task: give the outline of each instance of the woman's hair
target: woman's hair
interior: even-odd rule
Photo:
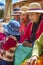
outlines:
[[[43,17],[43,14],[41,14],[39,18],[39,20],[40,22]]]
[[[43,17],[43,14],[41,14],[41,17]]]

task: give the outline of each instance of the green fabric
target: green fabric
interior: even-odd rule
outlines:
[[[14,65],[21,65],[22,62],[26,59],[30,57],[32,53],[30,52],[32,52],[32,48],[28,47],[25,47],[21,45],[19,45],[16,50],[14,60]]]
[[[40,37],[36,40],[33,48],[32,56],[36,55],[37,56],[39,57],[40,53],[42,52],[43,55],[43,33],[41,33]]]

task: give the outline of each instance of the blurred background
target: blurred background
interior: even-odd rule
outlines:
[[[43,0],[0,0],[0,22],[4,22],[2,21],[7,22],[11,19],[11,13],[15,7],[19,7],[24,6],[24,5],[29,6],[29,3],[34,2],[39,2],[41,5],[43,10]]]

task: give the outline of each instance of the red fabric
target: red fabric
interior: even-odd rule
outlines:
[[[26,28],[25,24],[23,23],[21,23],[20,29],[20,33],[21,35],[25,32]]]
[[[19,28],[20,34],[20,39],[19,43],[20,43],[23,36],[26,30],[27,26],[24,24],[28,22],[25,20],[27,20],[26,18],[23,22],[22,20],[20,24],[20,30]]]
[[[6,35],[5,34],[0,32],[0,40],[1,42],[4,38],[5,40]]]
[[[20,29],[19,30],[21,35],[23,35],[26,29],[27,25],[26,25],[28,22],[28,18],[26,16],[20,23]]]
[[[17,41],[12,38],[10,38],[4,43],[3,44],[3,48],[4,50],[8,50],[12,47],[16,47],[17,42],[15,42]]]
[[[25,32],[23,36],[22,37],[21,41],[22,43],[25,39],[29,39],[31,35],[32,29],[32,27],[33,23],[31,22],[30,21]],[[36,40],[38,38],[43,31],[43,17],[38,28],[36,32]]]

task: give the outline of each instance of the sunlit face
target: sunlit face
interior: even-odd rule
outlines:
[[[14,56],[14,52],[16,49],[16,47],[14,47],[10,48],[7,52],[6,50],[6,56],[10,56],[8,55],[13,56]]]
[[[40,13],[29,13],[29,18],[31,22],[32,20],[33,24],[34,22],[37,23],[39,19],[40,15]]]
[[[21,21],[25,21],[27,18],[27,14],[26,13],[22,14],[22,12],[20,18]]]

